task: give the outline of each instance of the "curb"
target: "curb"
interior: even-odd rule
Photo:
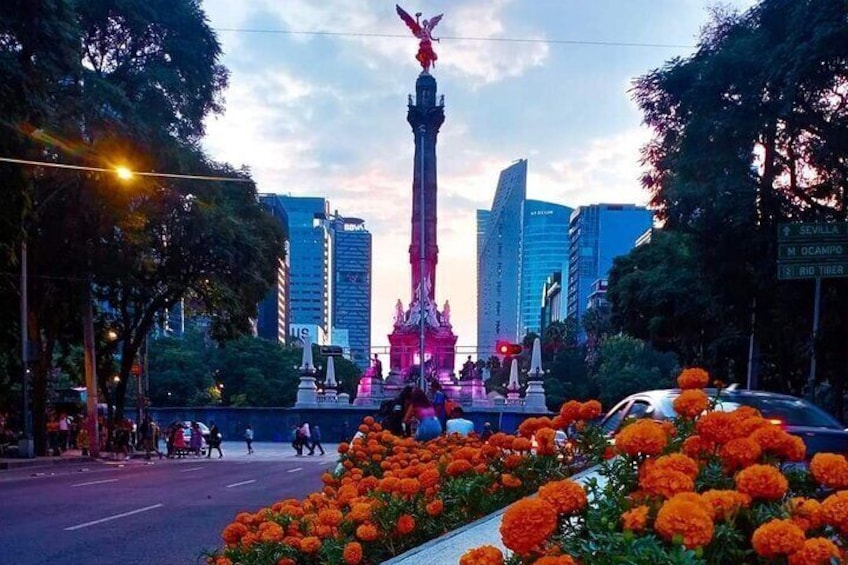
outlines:
[[[10,460],[0,461],[0,470],[13,470],[23,468],[44,467],[48,467],[56,465],[67,465],[94,462],[98,459],[86,456],[72,456],[63,458],[39,458],[15,460]]]

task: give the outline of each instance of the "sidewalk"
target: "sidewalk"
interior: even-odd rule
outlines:
[[[89,456],[83,456],[80,450],[69,450],[58,456],[40,456],[32,458],[18,458],[10,457],[0,458],[0,470],[8,470],[33,467],[40,467],[67,464],[75,464],[95,461],[95,459]]]

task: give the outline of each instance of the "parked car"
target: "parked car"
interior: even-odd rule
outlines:
[[[210,429],[202,422],[197,422],[202,435],[201,450],[201,455],[205,455],[208,448],[208,442],[210,435]],[[189,446],[191,442],[191,431],[192,421],[183,421],[183,434],[186,446]]]
[[[731,411],[743,405],[755,408],[767,419],[781,426],[789,433],[800,437],[807,447],[807,458],[819,452],[828,452],[848,454],[848,432],[838,420],[808,401],[792,396],[768,392],[733,389],[726,389],[721,392],[717,410]],[[619,429],[626,418],[652,418],[658,420],[673,419],[676,415],[673,406],[674,399],[682,392],[678,389],[668,389],[650,391],[634,394],[624,399],[607,412],[601,421],[601,425],[606,432],[611,435]],[[713,397],[716,391],[707,389],[707,393]]]

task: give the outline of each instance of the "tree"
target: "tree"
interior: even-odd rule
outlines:
[[[799,346],[810,325],[810,298],[799,299],[799,283],[776,282],[777,224],[786,221],[845,221],[848,217],[848,161],[844,160],[848,150],[848,109],[843,92],[848,81],[848,25],[848,4],[823,0],[765,0],[743,14],[716,11],[701,38],[697,52],[688,59],[676,59],[638,79],[633,90],[646,124],[654,129],[654,138],[643,150],[649,169],[642,180],[667,230],[687,234],[714,312],[703,311],[703,319],[721,319],[723,331],[706,344],[735,366],[747,366],[748,338],[753,330],[763,385],[797,391],[807,351]],[[823,348],[848,334],[848,284],[844,281],[826,281],[822,310],[829,319],[815,347]],[[821,373],[832,380],[840,413],[847,350],[838,348],[819,351],[825,359]],[[689,334],[684,340],[694,344],[697,336]]]
[[[604,341],[600,348],[600,363],[598,373],[595,378],[599,394],[598,398],[604,406],[611,407],[620,400],[631,394],[648,390],[668,388],[673,386],[674,378],[678,372],[678,364],[674,353],[659,353],[642,341],[632,337],[623,335],[611,337]]]

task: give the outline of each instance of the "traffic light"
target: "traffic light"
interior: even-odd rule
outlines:
[[[497,353],[504,356],[514,356],[522,354],[523,346],[520,344],[512,343],[504,341],[499,341],[496,347]]]
[[[319,354],[323,356],[343,356],[343,351],[342,347],[338,346],[319,346]]]

